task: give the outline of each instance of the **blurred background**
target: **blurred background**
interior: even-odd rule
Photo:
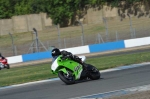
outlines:
[[[51,26],[52,27],[48,27],[44,30],[38,32],[36,28],[36,33],[33,29],[31,32],[17,33],[14,34],[10,32],[8,34],[10,35],[5,35],[0,37],[0,52],[6,56],[20,55],[23,54],[38,52],[49,50],[50,50],[54,47],[61,48],[67,48],[81,46],[93,44],[103,43],[116,41],[121,40],[138,38],[150,36],[150,23],[149,19],[144,18],[139,20],[138,18],[127,18],[122,21],[118,20],[110,20],[106,18],[104,18],[102,23],[90,24],[84,24],[80,23],[74,26],[67,27],[65,28],[61,28],[57,25]]]
[[[150,36],[150,9],[149,4],[150,6],[150,1],[144,0],[139,1],[135,0],[118,1],[114,0],[107,2],[107,0],[100,1],[98,0],[90,0],[84,1],[78,0],[74,1],[70,0],[62,1],[66,3],[64,3],[60,0],[55,1],[51,0],[44,1],[40,0],[24,0],[20,1],[6,0],[1,0],[0,3],[0,46],[0,52],[6,57],[31,53],[46,51],[48,51],[55,47],[62,49],[63,48],[67,48],[87,45],[94,44],[110,42],[121,40],[131,39],[145,37]]]

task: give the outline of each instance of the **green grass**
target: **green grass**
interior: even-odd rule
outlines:
[[[11,85],[24,83],[29,82],[41,80],[52,78],[58,77],[50,72],[50,63],[45,64],[41,65],[36,65],[20,67],[12,68],[8,70],[9,69],[4,69],[0,71],[0,87],[5,86]],[[86,63],[92,64],[92,65],[96,66],[99,70],[103,70],[106,69],[120,66],[133,64],[137,63],[146,62],[150,61],[150,52],[142,52],[144,53],[128,54],[123,55],[107,56],[103,57],[87,58]]]
[[[56,75],[52,75],[50,72],[50,66],[49,64],[45,64],[41,66],[29,66],[25,67],[27,66],[24,67],[12,68],[8,70],[7,69],[3,70],[0,71],[0,86],[5,86],[15,84],[29,82],[37,80],[47,79],[49,78],[56,77]]]
[[[111,68],[112,68],[120,66],[133,64],[137,63],[146,62],[150,61],[150,52],[146,52],[142,53],[131,54],[119,55],[106,57],[98,58],[87,59],[87,60],[90,64],[94,64],[96,66],[98,66],[96,67],[100,70]]]

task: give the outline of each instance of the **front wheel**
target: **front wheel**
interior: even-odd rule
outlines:
[[[88,65],[91,69],[89,74],[89,78],[93,80],[101,79],[100,78],[101,74],[100,74],[99,70],[95,67],[89,64]]]
[[[75,77],[70,74],[68,75],[61,71],[58,72],[58,77],[65,83],[68,85],[70,84],[74,84],[75,82]]]

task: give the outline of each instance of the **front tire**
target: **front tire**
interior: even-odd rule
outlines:
[[[58,77],[65,83],[68,85],[76,83],[75,82],[75,77],[71,75],[67,76],[66,74],[61,71],[58,72]]]

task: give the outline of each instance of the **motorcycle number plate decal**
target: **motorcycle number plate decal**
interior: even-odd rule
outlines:
[[[74,71],[78,71],[81,67],[81,65],[77,66],[74,68]]]

